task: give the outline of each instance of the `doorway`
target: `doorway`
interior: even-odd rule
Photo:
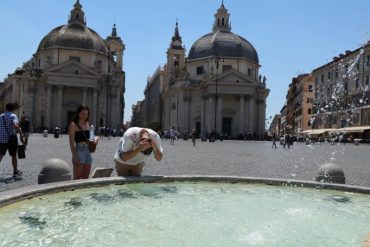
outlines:
[[[196,122],[196,136],[199,137],[201,130],[201,122]]]
[[[224,117],[222,121],[222,134],[227,134],[227,136],[230,136],[231,135],[232,119],[233,118],[228,117]]]

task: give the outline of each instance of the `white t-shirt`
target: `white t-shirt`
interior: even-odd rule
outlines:
[[[132,127],[128,129],[127,129],[123,136],[120,140],[117,147],[114,157],[114,160],[119,162],[122,163],[130,165],[136,165],[139,163],[146,161],[148,159],[149,155],[145,155],[140,152],[135,156],[129,160],[125,161],[121,160],[120,157],[120,153],[125,152],[132,151],[135,147],[139,146],[140,138],[140,132],[143,128],[136,127]],[[160,151],[163,152],[163,149],[161,145],[160,136],[154,131],[150,129],[146,128],[149,133],[149,137],[154,141],[155,141]]]

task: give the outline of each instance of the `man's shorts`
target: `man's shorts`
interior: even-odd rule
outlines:
[[[5,155],[7,150],[8,150],[10,156],[15,156],[17,152],[18,145],[10,145],[7,143],[0,143],[0,155]]]
[[[118,176],[140,176],[142,172],[142,170],[145,164],[145,162],[141,162],[135,165],[130,165],[118,162],[119,161],[115,161],[115,165],[116,171]]]

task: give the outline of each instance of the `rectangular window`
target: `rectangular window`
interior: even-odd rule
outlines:
[[[356,79],[356,89],[360,88],[359,87],[359,79]]]
[[[331,74],[330,70],[327,74],[327,78],[330,79],[331,79]]]
[[[204,73],[204,67],[202,66],[198,66],[197,69],[197,75],[200,75]]]
[[[248,76],[252,75],[251,74],[251,70],[252,69],[248,68]]]
[[[366,85],[369,85],[369,81],[370,81],[369,75],[367,75],[366,78]]]
[[[324,80],[324,74],[322,74],[321,77],[321,81],[323,84]]]
[[[223,69],[222,67],[223,70],[221,71],[225,72],[233,68],[232,67],[231,65],[223,65]],[[249,74],[249,68],[248,70],[248,76]]]
[[[348,83],[346,82],[345,81],[344,86],[345,91],[348,91]]]
[[[370,64],[370,55],[367,55],[366,58],[366,66],[369,66]]]
[[[69,61],[75,61],[80,62],[80,57],[73,56],[69,56]]]
[[[312,114],[312,109],[310,108],[308,108],[308,114]]]
[[[338,70],[338,68],[336,68],[335,71],[335,77],[337,80],[338,77],[338,73],[339,75]]]
[[[309,85],[308,90],[310,92],[314,91],[313,90],[313,85]]]
[[[315,85],[319,84],[318,83],[318,77],[315,77]]]

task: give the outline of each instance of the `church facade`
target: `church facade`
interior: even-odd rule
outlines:
[[[110,35],[104,40],[92,29],[86,26],[85,14],[79,1],[77,0],[70,14],[67,24],[54,28],[41,40],[36,52],[29,61],[25,62],[22,67],[6,78],[0,89],[0,99],[3,110],[6,102],[17,102],[20,106],[18,115],[27,115],[35,128],[44,129],[50,129],[56,127],[67,128],[79,104],[83,103],[90,107],[90,122],[97,126],[109,126],[116,128],[122,125],[123,119],[125,80],[125,73],[122,68],[123,62],[123,53],[125,46],[117,33],[115,24]]]
[[[238,35],[231,32],[230,16],[223,3],[216,13],[212,32],[208,33],[195,41],[186,57],[177,22],[174,34],[167,52],[167,62],[160,74],[162,80],[151,80],[162,82],[161,92],[157,95],[161,95],[161,128],[166,130],[174,127],[181,133],[186,133],[195,128],[198,134],[204,131],[221,133],[231,137],[236,137],[242,134],[249,134],[256,137],[262,137],[265,131],[265,121],[266,99],[270,91],[266,87],[266,78],[259,74],[260,65],[257,52],[250,42]],[[146,122],[141,124],[145,125],[153,121],[146,115]],[[146,90],[152,86],[148,83]],[[144,98],[144,105],[148,99]]]

